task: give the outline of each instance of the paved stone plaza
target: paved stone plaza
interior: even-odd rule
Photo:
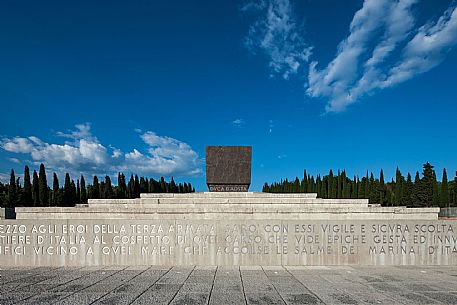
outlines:
[[[294,305],[303,304],[457,304],[457,266],[429,267],[351,267],[347,266],[333,267],[229,267],[151,267],[133,266],[131,267],[105,267],[53,268],[49,267],[27,268],[17,268],[13,267],[0,269],[0,304],[158,304],[189,304],[221,304],[263,304],[267,305],[282,304]]]

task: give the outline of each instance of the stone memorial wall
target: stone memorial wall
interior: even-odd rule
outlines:
[[[219,220],[114,220],[0,220],[0,261],[2,266],[72,266],[115,265],[352,265],[457,265],[457,221],[371,220],[364,221],[330,220],[299,221],[295,220],[257,220],[253,221]]]

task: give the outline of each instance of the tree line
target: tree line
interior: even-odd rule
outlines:
[[[431,207],[457,207],[457,171],[453,181],[448,181],[446,169],[443,169],[441,181],[438,181],[434,167],[428,162],[423,165],[421,176],[418,171],[415,174],[414,181],[409,171],[406,176],[406,179],[397,166],[395,179],[385,182],[382,168],[378,177],[374,177],[373,173],[366,173],[365,177],[360,178],[355,176],[352,179],[348,177],[345,170],[339,171],[335,174],[331,169],[328,175],[322,176],[318,174],[315,178],[304,170],[304,176],[300,181],[298,177],[293,181],[283,180],[269,184],[265,182],[262,192],[281,193],[317,193],[319,198],[368,198],[370,203],[385,206]]]
[[[78,180],[71,179],[69,173],[66,173],[62,187],[60,186],[59,179],[55,172],[52,176],[52,189],[48,184],[45,166],[41,164],[38,172],[34,170],[31,178],[29,166],[24,167],[23,184],[12,169],[11,171],[9,184],[4,184],[0,182],[0,206],[6,207],[27,206],[37,207],[56,206],[69,207],[78,204],[87,203],[87,199],[128,199],[139,198],[141,193],[185,193],[196,192],[191,183],[176,183],[173,178],[168,182],[162,177],[158,180],[151,178],[140,177],[132,174],[127,182],[124,173],[118,173],[118,184],[113,186],[110,176],[106,175],[103,180],[99,180],[98,176],[94,176],[92,183],[87,185],[83,174]]]

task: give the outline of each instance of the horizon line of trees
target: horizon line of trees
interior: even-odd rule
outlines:
[[[352,178],[348,177],[345,170],[338,170],[336,175],[331,169],[328,175],[322,175],[318,174],[316,178],[308,173],[305,168],[303,177],[300,181],[297,176],[292,182],[287,179],[269,184],[265,183],[262,190],[264,192],[277,193],[317,193],[319,198],[368,198],[371,204],[380,204],[384,206],[432,207],[457,207],[457,171],[453,181],[448,181],[446,169],[444,167],[441,181],[438,181],[436,173],[433,166],[427,161],[423,166],[421,176],[417,170],[413,180],[412,175],[408,172],[405,178],[397,166],[395,181],[393,177],[390,182],[384,182],[384,174],[381,168],[379,177],[375,177],[373,173],[368,173],[360,179],[357,175]]]
[[[127,183],[124,173],[118,172],[118,185],[112,185],[110,176],[106,175],[100,182],[98,177],[94,175],[92,183],[87,185],[83,175],[75,181],[70,177],[69,173],[65,173],[64,183],[61,188],[57,174],[53,173],[52,189],[48,184],[44,165],[41,162],[38,173],[34,170],[31,179],[29,167],[26,165],[24,169],[23,183],[21,183],[20,178],[16,176],[13,168],[11,171],[9,184],[4,184],[0,181],[0,207],[16,207],[20,206],[31,207],[40,207],[55,206],[70,207],[79,204],[87,203],[87,199],[128,199],[139,198],[141,193],[188,193],[195,192],[195,188],[189,183],[176,183],[173,178],[168,182],[162,176],[158,181],[153,178],[141,177],[132,174]]]

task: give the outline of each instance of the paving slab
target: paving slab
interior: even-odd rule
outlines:
[[[292,267],[262,266],[245,268],[236,266],[231,267],[205,266],[188,267],[166,266],[116,266],[107,268],[96,267],[68,268],[1,268],[2,281],[0,287],[0,305],[27,304],[39,305],[44,304],[99,305],[107,304],[134,305],[148,304],[167,305],[252,305],[270,305],[335,304],[339,305],[396,304],[403,305],[424,304],[457,304],[457,268],[453,266],[449,267],[373,267],[353,266],[347,267],[315,266],[311,267],[299,266]]]
[[[131,303],[135,305],[155,304],[160,305],[164,304],[168,305],[174,298],[182,285],[180,284],[162,284],[156,283]]]
[[[230,304],[237,304],[241,305],[246,304],[246,299],[242,280],[241,278],[240,267],[218,267],[215,275],[213,287],[209,304],[211,305]]]

